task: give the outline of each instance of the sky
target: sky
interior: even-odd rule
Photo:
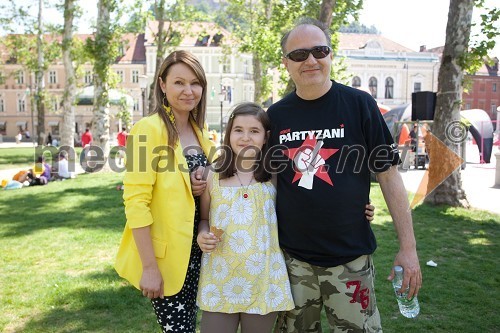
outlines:
[[[364,7],[360,14],[359,22],[369,27],[373,25],[380,31],[383,36],[413,50],[418,51],[421,45],[426,45],[427,49],[435,47],[443,46],[445,42],[446,28],[449,5],[450,0],[420,0],[416,1],[404,0],[364,0]],[[79,2],[85,13],[82,19],[79,20],[80,27],[79,32],[84,33],[90,33],[90,22],[94,21],[97,14],[97,0],[84,0]],[[492,54],[500,58],[500,40],[497,40],[496,46]],[[473,22],[479,22],[479,11],[475,10],[473,14]],[[499,0],[486,0],[486,5],[492,6]],[[56,12],[47,13],[46,11],[45,16],[62,16]],[[479,31],[473,28],[473,34]],[[132,0],[123,0],[128,3]]]
[[[402,0],[364,0],[364,7],[360,14],[359,22],[369,27],[373,24],[383,36],[411,49],[417,51],[419,50],[421,45],[426,45],[427,49],[445,45],[446,29],[450,0],[420,0],[416,1]],[[495,49],[492,54],[500,58],[500,40],[497,40]],[[473,16],[473,22],[479,22],[480,11],[474,9]],[[492,7],[497,0],[486,0],[486,5]],[[480,32],[473,28],[473,34]]]

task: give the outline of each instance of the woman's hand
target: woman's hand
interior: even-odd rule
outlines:
[[[164,298],[163,280],[161,274],[157,266],[153,268],[144,268],[140,282],[140,289],[145,297],[147,297],[150,299],[159,298]]]
[[[205,253],[210,253],[214,251],[217,245],[220,241],[220,239],[210,232],[203,231],[198,234],[197,238],[197,242],[201,250]]]

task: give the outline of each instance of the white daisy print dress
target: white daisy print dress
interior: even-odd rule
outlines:
[[[210,224],[224,230],[221,241],[214,252],[202,256],[201,269],[197,300],[200,309],[213,312],[232,313],[242,312],[261,315],[277,311],[286,311],[294,308],[285,262],[278,241],[277,221],[275,210],[275,201],[276,191],[271,182],[253,184],[245,188],[241,187],[220,187],[218,174],[214,174],[211,193],[210,218]],[[246,193],[247,197],[242,196]]]

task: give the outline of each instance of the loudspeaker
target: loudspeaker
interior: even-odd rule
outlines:
[[[434,112],[436,103],[436,93],[428,91],[418,92],[412,93],[412,114],[411,119],[412,121],[421,120],[433,120],[434,116]]]

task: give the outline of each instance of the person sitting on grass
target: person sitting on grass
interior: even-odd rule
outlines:
[[[56,167],[57,168],[54,173],[54,179],[59,180],[63,180],[72,178],[76,178],[74,172],[70,172],[69,170],[67,156],[67,152],[63,151],[61,151],[58,155],[58,161]]]
[[[50,181],[51,177],[51,168],[49,164],[45,160],[44,156],[39,156],[35,165],[28,173],[28,177],[30,181],[30,186],[42,185],[46,185]]]

